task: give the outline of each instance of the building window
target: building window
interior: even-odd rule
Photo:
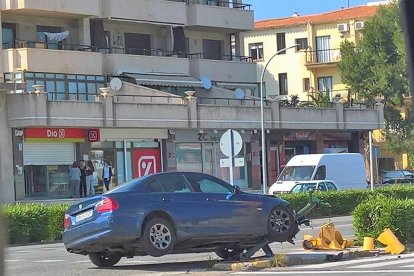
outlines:
[[[297,38],[299,39],[295,39],[295,44],[297,44],[296,49],[296,51],[305,50],[308,48],[308,39],[306,38]]]
[[[3,49],[5,49],[12,48],[14,44],[16,37],[16,24],[8,23],[2,23],[2,36],[3,42],[2,40],[3,45]]]
[[[279,51],[285,48],[286,48],[285,33],[277,33],[277,51]],[[282,51],[278,54],[284,54],[286,53],[285,49],[284,51]]]
[[[303,91],[305,92],[309,92],[310,88],[310,79],[308,78],[303,78]]]
[[[151,55],[151,37],[149,34],[131,33],[124,33],[125,47],[125,54],[140,55]]]
[[[278,74],[279,84],[279,95],[288,95],[288,88],[287,73],[280,73]]]
[[[205,59],[218,60],[222,60],[223,58],[223,53],[222,55],[223,49],[223,41],[219,40],[203,39],[203,58]]]
[[[264,60],[264,54],[263,47],[263,43],[252,43],[254,44],[249,44],[250,56],[251,57],[253,61],[260,61]]]
[[[330,99],[332,99],[333,83],[333,77],[331,76],[327,76],[325,77],[318,77],[318,91],[323,93],[325,95],[330,97]]]
[[[67,100],[90,101],[95,101],[100,92],[99,88],[101,88],[105,86],[106,81],[104,76],[86,75],[73,75],[48,73],[18,72],[13,73],[5,73],[5,81],[9,83],[19,83],[26,82],[26,92],[30,92],[34,90],[32,85],[44,85],[44,89],[48,94],[48,100]]]

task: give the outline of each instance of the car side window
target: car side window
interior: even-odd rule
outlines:
[[[325,184],[327,188],[328,191],[336,191],[337,189],[335,185],[331,182],[325,182]]]
[[[164,174],[157,176],[158,181],[159,181],[163,188],[165,192],[171,193],[190,192],[192,192],[191,191],[187,183],[187,181],[182,174],[178,173],[176,174]]]
[[[164,190],[161,184],[158,180],[158,179],[154,178],[156,179],[151,180],[147,185],[148,185],[148,188],[151,192],[158,193],[164,192]]]
[[[322,183],[319,183],[318,188],[319,191],[327,191],[327,189],[324,182],[320,182]]]
[[[233,187],[229,184],[226,183],[219,179],[215,179],[215,178],[197,174],[192,174],[188,177],[190,178],[191,185],[193,189],[195,192],[212,193],[232,193],[233,191]]]
[[[320,165],[322,166],[319,166],[316,172],[314,180],[324,180],[326,177],[326,169],[325,165]]]

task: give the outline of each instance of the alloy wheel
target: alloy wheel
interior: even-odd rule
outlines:
[[[163,250],[169,247],[171,243],[172,239],[172,234],[170,230],[168,227],[160,223],[153,225],[150,230],[149,237],[152,244],[155,248]]]

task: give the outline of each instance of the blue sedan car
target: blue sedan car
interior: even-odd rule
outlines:
[[[78,254],[88,255],[93,264],[99,267],[114,266],[122,257],[145,256],[143,255],[160,256],[172,253],[216,252],[219,257],[236,259],[243,251],[253,247],[261,240],[266,239],[272,242],[283,242],[291,240],[299,231],[294,213],[289,207],[288,202],[273,196],[246,193],[222,180],[207,174],[188,172],[166,172],[152,175],[133,180],[105,194],[91,198],[71,206],[65,213],[63,239],[67,251]]]

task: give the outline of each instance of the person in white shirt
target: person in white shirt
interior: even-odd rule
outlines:
[[[105,160],[104,165],[102,172],[102,177],[105,187],[106,191],[109,191],[109,185],[111,180],[112,174],[112,168],[108,162],[106,161]]]

